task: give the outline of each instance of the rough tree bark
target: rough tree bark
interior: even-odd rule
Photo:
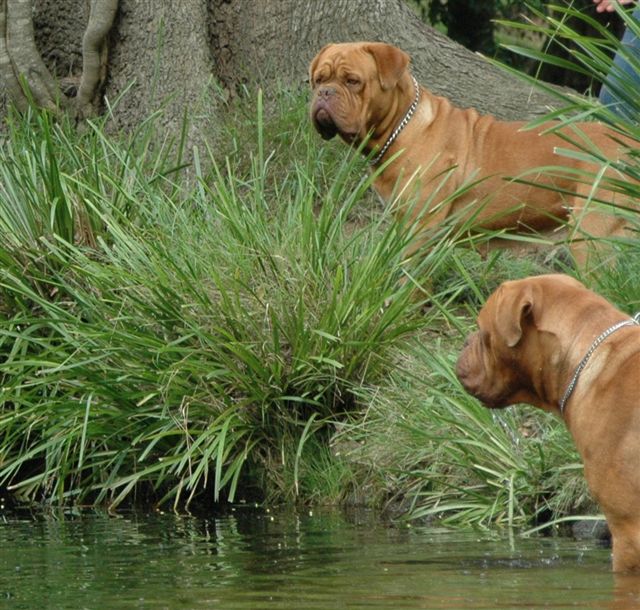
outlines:
[[[215,74],[215,63],[210,42],[208,2],[201,0],[181,0],[177,2],[170,0],[121,0],[121,8],[113,36],[115,40],[110,60],[110,70],[105,91],[106,98],[113,100],[120,98],[115,116],[123,128],[131,128],[162,107],[163,111],[161,121],[170,133],[180,128],[185,112],[197,117],[204,104],[210,103],[211,96],[206,96],[206,91]]]
[[[233,92],[242,83],[257,83],[269,92],[276,84],[305,85],[309,60],[327,42],[364,39],[388,41],[405,49],[412,57],[413,69],[420,82],[436,93],[448,96],[456,105],[474,107],[507,119],[532,117],[546,112],[552,100],[424,24],[403,0],[270,0],[89,0],[0,0],[0,75],[7,95],[19,105],[26,104],[21,79],[26,79],[38,104],[48,107],[57,103],[83,117],[96,111],[105,100],[111,105],[119,100],[113,116],[120,127],[133,128],[161,106],[167,127],[179,126],[186,111],[193,117],[214,98],[205,94],[212,81]],[[31,25],[32,4],[37,52]]]

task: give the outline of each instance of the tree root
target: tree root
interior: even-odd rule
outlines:
[[[107,69],[107,36],[112,27],[118,7],[118,0],[91,0],[89,19],[83,39],[83,72],[75,99],[64,91],[46,66],[36,46],[32,17],[34,0],[0,0],[0,77],[4,83],[9,97],[18,109],[24,112],[30,104],[55,112],[70,112],[79,120],[95,114],[98,95],[105,80]]]
[[[118,0],[91,0],[90,16],[83,39],[83,66],[82,77],[76,100],[76,110],[79,119],[91,116],[95,111],[95,99],[106,77],[107,69],[107,37],[115,18],[118,6]]]

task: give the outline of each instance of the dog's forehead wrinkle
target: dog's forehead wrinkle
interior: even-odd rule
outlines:
[[[361,49],[338,48],[330,51],[324,56],[324,62],[334,70],[337,71],[341,70],[346,71],[361,71],[361,66],[375,67],[375,60],[370,54]]]
[[[504,282],[494,294],[495,306],[491,308],[493,312],[493,321],[494,327],[499,327],[504,320],[504,315],[508,308],[512,307],[513,292],[511,282]]]

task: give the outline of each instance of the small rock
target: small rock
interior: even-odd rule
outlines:
[[[576,521],[572,526],[572,535],[578,540],[596,540],[602,542],[610,542],[611,536],[609,529],[605,520],[584,520]]]

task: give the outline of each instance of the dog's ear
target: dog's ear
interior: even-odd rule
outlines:
[[[369,43],[365,45],[364,50],[370,53],[374,58],[377,67],[380,83],[383,90],[388,90],[394,87],[398,82],[407,68],[410,59],[408,54],[396,47],[385,43]]]
[[[321,57],[326,50],[334,44],[330,43],[323,47],[316,55],[311,62],[309,68],[309,83],[312,89],[314,85],[313,78],[313,74],[317,67]]]
[[[530,283],[514,282],[505,282],[500,288],[497,305],[495,309],[495,325],[507,346],[511,348],[517,346],[523,335],[523,329],[527,320],[532,316],[535,303],[534,291]]]

